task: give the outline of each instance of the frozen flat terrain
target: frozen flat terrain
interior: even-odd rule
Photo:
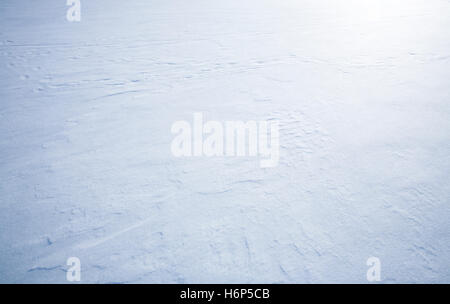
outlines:
[[[80,258],[82,283],[104,282],[157,283],[366,283],[367,258],[378,257],[381,262],[381,283],[450,283],[450,0],[287,0],[130,0],[81,0],[81,22],[68,22],[66,0],[1,0],[0,13],[0,282],[66,283],[67,258]],[[277,168],[260,168],[256,158],[210,157],[175,158],[171,152],[171,125],[178,120],[191,121],[194,111],[214,120],[278,120],[280,125],[280,159]]]

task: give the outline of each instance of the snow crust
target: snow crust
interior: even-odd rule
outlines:
[[[380,258],[382,283],[450,283],[450,2],[446,0],[336,0],[277,1],[273,0],[135,0],[131,1],[81,0],[81,22],[66,21],[66,0],[0,1],[0,239],[0,283],[65,283],[68,257],[78,257],[81,262],[81,281],[92,283],[366,283],[367,258]],[[212,120],[277,120],[280,124],[280,158],[277,168],[260,168],[255,158],[176,158],[170,153],[171,125],[178,120],[191,120],[195,111]]]

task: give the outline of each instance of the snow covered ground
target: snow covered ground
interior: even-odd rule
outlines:
[[[78,257],[81,262],[81,282],[184,283],[366,283],[367,259],[374,256],[381,260],[381,283],[450,283],[450,0],[189,0],[81,0],[81,22],[68,22],[66,0],[4,0],[0,1],[0,251],[0,282],[66,282],[67,258]],[[212,120],[278,120],[280,125],[280,159],[277,168],[260,168],[258,161],[250,157],[175,158],[171,152],[171,125],[178,120],[191,120],[195,111]]]

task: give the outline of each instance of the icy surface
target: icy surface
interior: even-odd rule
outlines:
[[[367,259],[373,256],[381,260],[381,282],[450,282],[450,2],[446,0],[377,1],[177,0],[126,1],[82,0],[81,22],[66,21],[66,0],[0,1],[0,267],[0,282],[66,282],[67,257],[80,257],[82,282],[185,283],[366,283]],[[174,158],[170,150],[172,122],[191,119],[195,111],[215,120],[280,120],[280,161],[278,167],[261,169],[257,160],[250,158]]]

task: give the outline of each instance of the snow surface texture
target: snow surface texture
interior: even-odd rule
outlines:
[[[0,247],[0,282],[66,282],[67,259],[73,256],[81,259],[81,282],[190,283],[366,283],[367,258],[381,259],[381,283],[450,282],[450,2],[446,0],[335,0],[284,1],[270,0],[138,0],[131,1],[81,0],[81,22],[66,21],[66,0],[17,1],[0,1]],[[170,152],[171,126],[176,120],[191,120],[195,111],[215,120],[278,120],[280,124],[280,159],[278,167],[261,169],[255,158],[174,158]]]

